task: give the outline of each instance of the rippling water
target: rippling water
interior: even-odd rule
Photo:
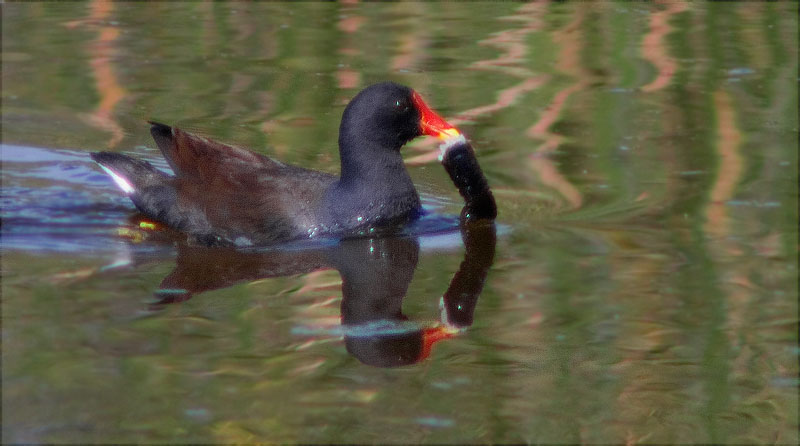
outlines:
[[[797,443],[798,388],[798,126],[797,3],[438,3],[434,4],[92,3],[3,4],[2,99],[2,193],[3,443],[289,442],[474,443]],[[347,101],[367,84],[388,79],[410,85],[470,137],[499,204],[498,226],[457,227],[461,199],[438,162],[434,141],[418,140],[403,151],[430,215],[404,237],[362,239],[246,251],[197,249],[141,226],[132,206],[87,156],[96,149],[126,152],[166,170],[144,121],[156,119],[305,166],[336,172],[338,120]]]

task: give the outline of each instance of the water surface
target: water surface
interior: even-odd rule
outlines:
[[[477,3],[461,4],[93,3],[12,3],[3,5],[2,92],[2,378],[4,443],[251,443],[255,442],[304,443],[797,443],[798,409],[798,220],[797,3]],[[343,106],[364,86],[386,79],[408,84],[470,137],[499,204],[498,227],[460,231],[451,217],[433,223],[425,237],[408,236],[258,252],[202,252],[160,238],[139,227],[132,205],[88,158],[90,150],[124,151],[166,169],[144,121],[153,118],[311,168],[337,172],[337,131]],[[458,215],[462,200],[437,161],[433,142],[418,140],[403,151],[427,207],[437,215]],[[436,331],[447,323],[459,330]]]

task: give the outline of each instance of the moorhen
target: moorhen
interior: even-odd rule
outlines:
[[[416,91],[393,82],[383,82],[368,87],[356,95],[344,110],[339,131],[340,176],[290,165],[241,148],[220,143],[156,122],[150,122],[152,136],[175,175],[163,173],[147,162],[114,152],[97,152],[90,155],[146,216],[188,235],[193,242],[205,245],[262,246],[287,241],[323,236],[355,234],[361,231],[398,225],[414,219],[421,214],[420,199],[406,170],[399,150],[407,142],[421,135],[436,136],[449,141],[457,137],[463,147],[466,143],[460,132],[430,109]],[[454,181],[460,186],[452,169],[448,168]]]

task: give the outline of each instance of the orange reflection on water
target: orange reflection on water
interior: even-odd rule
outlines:
[[[337,26],[344,34],[345,37],[341,39],[342,45],[338,50],[338,54],[342,55],[344,60],[350,60],[362,53],[355,43],[357,42],[355,36],[362,25],[367,20],[364,16],[355,14],[353,8],[347,5],[342,10]],[[337,85],[339,89],[356,89],[361,83],[361,73],[349,67],[352,64],[342,61],[336,71]],[[358,2],[354,1],[347,4],[355,4]]]
[[[739,344],[744,339],[748,339],[747,343],[753,342],[752,317],[753,302],[764,292],[759,279],[754,283],[753,278],[760,276],[754,267],[767,253],[758,251],[766,247],[778,245],[780,238],[775,232],[771,232],[750,242],[756,256],[746,261],[742,260],[748,250],[743,237],[737,237],[742,228],[732,227],[731,221],[736,220],[729,215],[729,208],[726,203],[734,198],[739,184],[745,171],[745,159],[740,151],[742,140],[742,133],[737,124],[736,104],[729,93],[720,89],[713,93],[713,102],[716,115],[716,142],[714,146],[718,154],[719,164],[716,177],[709,192],[709,199],[705,211],[706,220],[703,228],[707,236],[708,249],[717,264],[728,266],[720,269],[718,280],[721,293],[725,296],[727,310],[724,324],[729,342],[733,345]],[[732,376],[747,376],[754,356],[745,351],[732,361]],[[778,373],[790,373],[785,370]]]
[[[458,117],[446,120],[453,125],[457,126],[467,121],[473,120],[479,116],[496,112],[512,105],[525,93],[541,86],[547,78],[546,76],[540,76],[527,79],[518,84],[499,92],[497,102],[481,106],[468,110],[459,114]],[[413,165],[424,164],[438,159],[439,153],[438,149],[429,149],[433,144],[437,144],[441,141],[430,138],[424,143],[429,150],[422,154],[406,159],[406,164]]]
[[[542,28],[541,16],[546,12],[547,2],[525,4],[518,9],[515,15],[501,18],[505,20],[521,22],[523,27],[498,32],[493,36],[478,43],[482,45],[491,46],[504,50],[497,58],[488,60],[480,60],[473,63],[473,68],[494,70],[517,77],[526,78],[532,76],[532,72],[524,66],[525,58],[528,53],[527,35]]]
[[[669,34],[672,29],[668,21],[675,15],[687,9],[687,5],[684,1],[674,1],[666,2],[666,9],[651,14],[650,19],[650,30],[645,36],[642,42],[641,51],[643,58],[647,59],[657,68],[658,72],[657,77],[652,81],[641,88],[642,91],[649,92],[655,91],[663,88],[669,84],[674,75],[677,65],[675,61],[668,53],[664,37]]]
[[[119,84],[113,69],[112,58],[115,51],[115,42],[119,35],[119,30],[106,22],[110,15],[114,6],[113,2],[106,0],[93,0],[90,5],[90,13],[86,20],[67,23],[66,26],[71,28],[80,25],[98,28],[98,36],[87,45],[87,53],[91,55],[90,65],[93,72],[97,91],[100,97],[100,101],[94,111],[86,117],[90,124],[110,133],[111,136],[107,143],[108,148],[115,147],[124,137],[123,129],[114,118],[113,114],[115,106],[128,94]]]
[[[527,36],[541,28],[541,16],[545,11],[546,3],[530,3],[520,7],[515,15],[503,18],[504,20],[522,22],[522,27],[499,32],[494,36],[478,43],[482,45],[489,45],[504,50],[497,58],[489,60],[482,60],[474,62],[471,68],[496,71],[523,79],[520,83],[500,91],[497,95],[497,102],[473,108],[458,114],[457,118],[451,121],[456,125],[469,120],[473,120],[482,115],[494,113],[510,106],[517,102],[524,94],[541,86],[548,78],[542,75],[537,75],[524,66],[528,51]]]
[[[578,9],[574,20],[554,33],[554,41],[561,46],[556,69],[579,79],[576,83],[558,92],[542,114],[539,120],[527,130],[526,135],[531,138],[545,140],[529,157],[529,162],[532,169],[537,172],[542,183],[556,190],[569,204],[573,208],[579,208],[583,200],[582,194],[558,169],[548,155],[554,152],[565,138],[561,135],[553,133],[548,130],[556,121],[569,97],[577,91],[584,89],[589,85],[588,75],[580,64],[580,52],[582,48],[578,32],[584,16],[583,9]]]
[[[393,72],[394,71],[411,70],[418,65],[425,53],[420,50],[427,46],[426,41],[419,32],[402,33],[399,37],[400,41],[397,47],[397,54],[393,57],[390,65]]]
[[[473,69],[497,71],[510,76],[522,78],[521,82],[498,92],[496,102],[475,107],[459,113],[453,118],[448,118],[447,121],[455,126],[474,120],[481,116],[490,115],[513,105],[527,93],[543,85],[550,77],[536,74],[524,66],[528,50],[526,39],[529,34],[541,28],[541,15],[546,11],[546,3],[531,3],[520,6],[515,15],[501,18],[508,21],[521,22],[523,26],[502,31],[487,39],[480,41],[479,44],[495,47],[503,51],[496,58],[477,61],[471,65]],[[440,142],[429,138],[412,148],[425,152],[405,160],[408,165],[418,165],[427,163],[438,159],[439,151],[433,147]]]
[[[740,181],[743,170],[743,160],[738,148],[742,139],[741,133],[736,124],[736,117],[732,102],[729,94],[721,90],[714,93],[713,99],[717,117],[717,142],[716,147],[720,161],[718,172],[710,193],[710,202],[706,211],[706,218],[705,231],[710,234],[721,237],[727,234],[729,221],[725,203],[734,196],[736,185]]]

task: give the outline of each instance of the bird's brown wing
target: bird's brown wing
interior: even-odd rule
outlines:
[[[245,149],[225,144],[166,125],[151,121],[151,133],[156,143],[175,174],[180,177],[190,177],[199,182],[213,182],[214,178],[232,169],[240,170],[244,167],[257,168],[269,170],[275,169],[279,170],[287,166],[283,163]]]
[[[335,180],[335,176],[292,166],[286,165],[280,169],[266,169],[255,166],[218,172],[214,175],[206,175],[201,182],[194,176],[179,176],[174,179],[178,211],[186,220],[182,219],[181,229],[190,232],[213,234],[220,241],[246,245],[263,245],[278,241],[307,237],[320,217],[320,202],[326,190]],[[218,240],[210,240],[213,244]]]

